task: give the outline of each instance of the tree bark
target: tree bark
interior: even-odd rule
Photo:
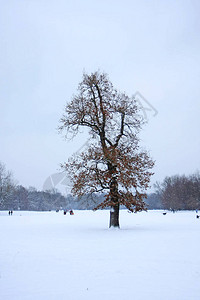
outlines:
[[[116,177],[116,166],[114,166],[111,164],[109,164],[108,167],[109,170],[111,175],[110,191],[111,200],[113,204],[111,207],[110,214],[110,223],[109,227],[112,227],[119,228],[119,208],[120,206],[118,196],[118,185]]]
[[[113,227],[117,228],[115,227],[119,228],[120,227],[119,224],[119,204],[116,205],[111,207],[110,214],[110,223],[109,227]]]

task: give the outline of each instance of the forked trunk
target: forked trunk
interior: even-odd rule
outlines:
[[[110,215],[110,223],[109,227],[112,227],[119,228],[119,204],[116,205],[112,207],[111,206]]]

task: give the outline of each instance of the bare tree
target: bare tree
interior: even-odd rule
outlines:
[[[16,184],[14,181],[13,176],[11,172],[6,170],[6,168],[4,164],[0,162],[0,206],[2,206],[6,203],[5,202],[9,203],[10,207],[11,210],[12,208],[12,195]]]
[[[86,150],[79,155],[74,156],[62,165],[72,179],[73,185],[72,191],[74,195],[81,196],[100,192],[106,194],[103,202],[95,209],[111,207],[110,216],[110,226],[119,227],[119,211],[120,205],[125,205],[132,213],[146,209],[144,199],[146,197],[145,190],[149,187],[150,178],[153,173],[149,171],[153,167],[154,163],[151,159],[146,151],[141,151],[139,145],[139,140],[138,135],[142,125],[144,123],[142,118],[139,114],[139,109],[136,100],[128,97],[125,93],[117,91],[109,80],[107,74],[96,72],[90,75],[84,74],[83,79],[78,88],[78,94],[74,96],[72,100],[65,108],[65,112],[61,120],[60,131],[66,130],[66,137],[73,137],[77,135],[81,127],[88,127],[91,141]]]
[[[162,183],[157,183],[155,186],[160,197],[163,205],[165,209],[168,209],[173,211],[180,210],[192,210],[200,208],[200,175],[198,172],[190,176],[178,175],[165,178]]]

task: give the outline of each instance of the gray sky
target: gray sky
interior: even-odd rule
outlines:
[[[190,174],[200,168],[200,120],[199,116],[200,110],[200,0],[133,1],[120,0],[69,0],[0,0],[0,160],[6,164],[7,169],[12,170],[16,179],[24,186],[34,186],[41,190],[46,178],[59,170],[59,164],[63,162],[84,143],[86,136],[82,135],[71,143],[65,142],[56,129],[66,103],[76,91],[77,85],[81,81],[83,71],[92,72],[99,69],[106,72],[116,88],[131,95],[138,91],[157,109],[158,113],[154,118],[149,112],[149,121],[141,135],[142,143],[156,161],[155,174],[151,182],[160,181],[166,176],[177,174]]]

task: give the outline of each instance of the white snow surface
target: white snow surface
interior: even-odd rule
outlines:
[[[0,211],[0,299],[5,300],[52,300],[56,299],[79,300],[96,300],[100,299],[119,300],[193,300],[200,299],[200,219],[196,218],[195,212],[188,212],[168,213],[164,216],[161,211],[151,211],[133,214],[123,209],[120,214],[121,229],[117,230],[108,229],[109,217],[109,211],[75,211],[75,216],[65,215],[61,212],[14,212],[13,216],[8,216],[8,212]]]

